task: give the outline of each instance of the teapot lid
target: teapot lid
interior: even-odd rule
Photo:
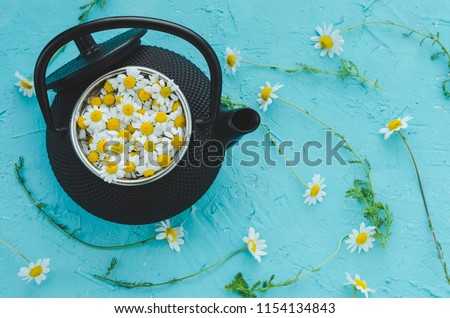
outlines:
[[[56,92],[77,86],[86,81],[97,77],[109,69],[109,67],[118,62],[138,48],[141,42],[140,38],[148,31],[144,29],[131,29],[98,45],[90,34],[81,36],[74,41],[80,52],[78,56],[47,76],[46,81],[47,89],[51,89]]]

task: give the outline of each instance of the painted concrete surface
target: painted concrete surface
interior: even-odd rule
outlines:
[[[58,33],[76,24],[80,6],[84,1],[0,1],[0,32],[3,45],[0,51],[1,92],[0,115],[0,158],[2,166],[0,174],[0,236],[33,260],[45,257],[51,258],[51,270],[46,281],[39,286],[23,282],[16,275],[24,260],[0,246],[0,297],[232,297],[223,288],[239,270],[252,282],[267,278],[274,273],[279,280],[290,278],[301,268],[308,269],[318,264],[335,250],[339,239],[364,221],[360,205],[343,196],[353,179],[362,173],[359,168],[338,165],[310,167],[300,164],[295,170],[307,181],[317,172],[325,177],[327,195],[323,203],[309,207],[303,204],[303,187],[278,157],[276,168],[261,162],[252,167],[241,167],[238,162],[244,157],[237,148],[233,149],[231,166],[224,167],[208,193],[189,210],[172,219],[173,224],[183,224],[186,232],[182,253],[175,253],[162,241],[126,250],[102,251],[87,248],[63,236],[31,205],[16,180],[13,164],[21,154],[25,157],[24,176],[35,197],[48,204],[48,210],[59,222],[80,230],[78,237],[97,244],[125,243],[153,236],[156,225],[128,226],[110,223],[96,218],[79,207],[61,189],[50,168],[45,147],[45,125],[36,100],[21,96],[14,86],[16,69],[28,76],[32,73],[36,59],[45,44]],[[279,92],[281,97],[304,106],[343,133],[358,152],[369,159],[372,164],[374,185],[379,198],[389,204],[395,215],[390,242],[384,250],[377,241],[369,253],[351,253],[343,247],[337,256],[321,270],[288,287],[270,290],[263,297],[350,297],[353,289],[345,285],[345,272],[361,275],[376,292],[372,297],[450,297],[450,288],[445,281],[428,226],[411,160],[400,138],[393,136],[386,143],[377,130],[392,118],[408,115],[414,117],[406,133],[419,165],[437,235],[445,252],[450,253],[450,178],[449,100],[444,98],[439,85],[448,73],[445,59],[430,61],[430,55],[436,51],[429,43],[419,46],[417,37],[403,37],[401,30],[383,26],[368,26],[345,33],[344,58],[353,60],[372,79],[379,79],[384,91],[366,88],[351,80],[343,81],[331,76],[307,74],[290,74],[243,64],[236,77],[224,77],[223,94],[255,107],[258,87],[268,81],[285,84]],[[443,0],[430,2],[377,0],[341,1],[293,0],[277,2],[267,0],[251,1],[156,1],[108,1],[103,11],[95,7],[89,19],[118,15],[143,15],[176,21],[200,33],[213,47],[222,60],[226,46],[239,48],[245,60],[291,66],[300,61],[324,69],[337,70],[339,59],[320,58],[311,41],[315,27],[325,21],[342,28],[365,21],[391,20],[428,32],[440,32],[442,41],[450,47],[449,1]],[[168,286],[144,289],[128,289],[116,288],[92,279],[91,274],[104,272],[112,257],[119,258],[119,264],[112,276],[127,281],[164,281],[200,270],[241,246],[249,226],[254,226],[267,242],[267,255],[260,264],[247,253],[239,254],[221,266],[201,276]],[[324,129],[307,117],[276,100],[261,117],[279,139],[294,141],[296,150],[308,140],[325,141]],[[144,43],[169,48],[187,57],[205,69],[205,64],[198,53],[183,41],[158,33],[149,33]],[[75,49],[71,46],[52,67],[60,65],[75,55]],[[263,131],[259,130],[243,140],[262,140]]]

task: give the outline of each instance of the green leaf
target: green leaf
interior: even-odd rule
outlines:
[[[111,273],[116,267],[118,263],[118,261],[116,257],[113,257],[104,275],[102,276],[104,277],[108,277]]]

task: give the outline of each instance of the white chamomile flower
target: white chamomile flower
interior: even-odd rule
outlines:
[[[397,118],[389,122],[386,126],[386,127],[380,129],[379,132],[380,133],[384,134],[384,139],[387,140],[393,133],[398,131],[401,129],[405,129],[409,126],[407,122],[413,118],[409,116],[406,116],[402,118]]]
[[[120,178],[122,178],[126,175],[124,170],[125,166],[123,163],[118,163],[111,161],[112,162],[108,162],[100,168],[100,174],[104,181],[108,183],[111,183],[115,181]]]
[[[367,253],[369,249],[373,247],[373,243],[375,240],[372,235],[375,234],[375,226],[370,226],[366,227],[364,223],[361,223],[359,232],[355,229],[353,229],[351,234],[349,234],[349,238],[345,242],[349,244],[348,249],[351,249],[351,252],[354,252],[358,247],[358,254],[363,250]]]
[[[136,94],[135,90],[137,83],[145,78],[140,74],[140,73],[139,69],[135,67],[127,67],[126,70],[126,74],[119,74],[117,77],[117,88],[120,94],[121,93],[127,93],[133,96],[137,95]],[[111,78],[110,81],[112,85],[114,81],[111,82]]]
[[[158,103],[162,106],[163,105],[170,105],[170,100],[177,101],[178,99],[177,94],[173,94],[178,90],[178,86],[175,84],[173,80],[168,80],[167,84],[164,80],[161,79],[157,84],[153,84],[152,87],[152,93],[153,91],[152,97]]]
[[[137,98],[135,99],[136,103],[146,109],[150,109],[152,105],[153,100],[151,99],[152,95],[152,90],[151,86],[147,85],[137,90]]]
[[[333,58],[334,54],[339,56],[343,51],[342,45],[344,44],[344,40],[339,30],[332,31],[333,27],[331,24],[327,27],[326,23],[323,23],[323,29],[319,26],[316,27],[316,31],[320,35],[311,37],[311,40],[317,42],[314,46],[315,49],[322,49],[322,52],[320,54],[321,57],[325,56],[328,53],[329,58]]]
[[[78,134],[79,138],[83,140],[86,139],[87,135],[86,131],[88,127],[85,123],[85,120],[86,118],[82,116],[79,116],[77,120],[77,125],[79,129]]]
[[[91,134],[102,131],[106,128],[107,117],[107,113],[108,109],[107,107],[102,105],[102,106],[98,107],[94,106],[88,106],[85,111],[83,115],[84,119],[84,124],[88,126],[87,129]]]
[[[326,186],[327,185],[323,184],[324,180],[324,178],[321,179],[320,174],[315,174],[312,179],[312,184],[310,181],[307,185],[308,188],[307,188],[303,196],[304,197],[306,197],[304,203],[310,205],[312,204],[315,205],[317,201],[322,202],[323,198],[326,194],[323,190]]]
[[[106,110],[106,114],[107,120],[106,125],[106,129],[110,131],[118,131],[122,128],[125,128],[123,124],[120,119],[120,114],[117,109],[116,107],[111,107]]]
[[[184,240],[181,238],[184,236],[183,227],[176,227],[174,228],[170,227],[170,220],[165,220],[167,221],[161,221],[161,227],[157,228],[155,232],[161,232],[163,233],[159,233],[156,237],[157,240],[167,240],[171,249],[175,250],[177,252],[181,252],[180,245],[184,244]]]
[[[266,81],[266,86],[260,86],[260,92],[258,95],[257,101],[260,105],[259,109],[266,113],[268,106],[272,103],[272,99],[278,99],[278,95],[274,93],[284,86],[277,83],[272,87],[270,83]]]
[[[355,291],[359,291],[364,294],[366,298],[368,298],[368,294],[369,292],[373,293],[377,290],[369,288],[368,289],[367,283],[363,280],[360,277],[357,273],[353,279],[349,273],[345,273],[348,282],[343,285],[352,285]]]
[[[240,63],[242,59],[241,56],[240,51],[237,51],[235,47],[232,51],[228,46],[226,49],[225,61],[226,61],[225,69],[227,74],[231,74],[234,76],[236,73],[237,68],[240,66]]]
[[[109,151],[108,150],[109,146],[108,142],[110,142],[113,138],[106,130],[95,133],[92,137],[92,141],[89,144],[89,146],[91,151],[95,150],[96,151],[100,154],[104,154]]]
[[[260,235],[260,234],[254,231],[256,230],[252,227],[250,227],[248,232],[248,236],[243,236],[243,240],[246,244],[249,251],[254,257],[258,262],[261,262],[261,256],[264,256],[268,254],[263,250],[267,247],[264,240],[259,239]]]
[[[119,115],[119,119],[124,123],[127,125],[129,124],[136,119],[137,111],[142,108],[134,101],[134,99],[129,96],[127,96],[122,98],[119,104],[117,104],[117,108]]]
[[[135,123],[132,123],[132,127],[136,129],[136,133],[138,137],[141,136],[149,137],[154,131],[154,116],[149,115],[148,113],[144,113],[143,115],[141,114],[137,114]]]
[[[125,177],[128,178],[136,178],[136,169],[139,165],[140,157],[139,159],[139,154],[136,152],[130,152],[129,154],[128,152],[128,156],[126,159],[124,171],[125,171]]]
[[[18,273],[19,278],[20,277],[24,277],[22,279],[27,281],[27,283],[28,283],[33,280],[39,285],[43,281],[47,278],[45,274],[49,273],[50,271],[49,265],[50,263],[50,259],[48,258],[44,258],[43,260],[39,259],[36,263],[30,262],[28,267],[22,267]]]
[[[144,164],[137,167],[136,166],[136,170],[138,173],[146,178],[153,176],[156,172],[162,169],[162,168],[156,161],[153,157],[149,157],[151,158],[145,158],[145,162]]]
[[[16,71],[15,75],[19,80],[15,85],[19,87],[19,92],[23,92],[23,96],[32,97],[32,96],[34,92],[34,85],[33,81],[26,78],[21,74],[17,71]]]

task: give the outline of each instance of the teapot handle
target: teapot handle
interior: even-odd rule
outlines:
[[[215,120],[220,103],[222,87],[222,76],[220,64],[214,51],[210,45],[199,35],[193,31],[185,27],[175,23],[158,19],[143,17],[121,17],[119,16],[100,19],[77,25],[61,33],[50,41],[42,51],[37,60],[34,73],[34,80],[36,96],[48,128],[53,131],[63,134],[67,132],[67,127],[58,128],[54,124],[47,93],[46,74],[47,68],[50,61],[59,48],[71,41],[87,35],[89,37],[91,33],[112,29],[125,28],[131,28],[148,29],[168,33],[179,37],[190,43],[200,51],[207,63],[210,75],[210,114],[208,118],[199,119],[194,123],[202,128],[210,127]]]

